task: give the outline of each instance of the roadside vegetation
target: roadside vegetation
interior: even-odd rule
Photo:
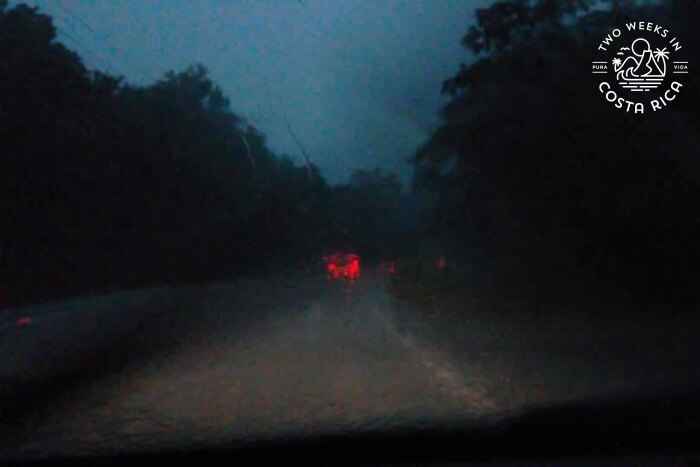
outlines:
[[[408,190],[394,176],[374,167],[356,171],[345,184],[330,185],[299,140],[300,155],[277,154],[270,150],[261,131],[241,114],[200,64],[167,73],[154,83],[137,87],[121,77],[87,67],[79,56],[59,41],[52,19],[35,8],[0,2],[0,308],[90,293],[161,285],[216,281],[293,266],[300,267],[336,250],[360,255],[363,266],[396,259],[395,291],[437,313],[472,309],[475,300],[529,303],[535,309],[566,303],[695,303],[700,289],[700,172],[696,149],[700,146],[700,82],[692,67],[677,98],[663,110],[641,116],[616,109],[600,94],[586,70],[601,39],[614,26],[643,18],[668,29],[682,41],[691,64],[700,63],[700,7],[695,1],[539,0],[500,0],[476,11],[476,24],[466,29],[462,44],[476,57],[445,80],[442,91],[449,99],[441,113],[441,123],[408,160],[414,171]]]
[[[497,302],[518,301],[524,311],[549,309],[556,313],[565,302],[603,314],[613,309],[677,305],[696,306],[700,282],[700,217],[693,214],[700,203],[700,172],[696,154],[700,141],[700,98],[697,75],[685,75],[682,91],[668,108],[640,116],[617,109],[603,98],[587,69],[601,40],[612,29],[641,19],[665,27],[681,40],[691,62],[700,62],[699,4],[680,0],[640,1],[537,0],[529,1],[502,0],[476,11],[476,24],[467,30],[461,44],[478,57],[444,82],[443,92],[451,98],[442,111],[442,123],[411,159],[415,169],[412,188],[431,200],[422,222],[423,240],[440,245],[441,254],[458,265],[455,275],[436,275],[433,258],[423,267],[400,272],[395,281],[397,292],[425,304],[438,299],[445,314],[475,296],[490,297]]]
[[[336,249],[357,250],[367,259],[395,254],[405,245],[406,224],[412,222],[407,213],[406,190],[393,174],[374,168],[356,171],[346,183],[330,185],[314,162],[324,156],[306,153],[300,140],[300,154],[278,154],[270,150],[261,131],[236,109],[203,65],[195,64],[183,70],[169,72],[153,83],[135,86],[123,77],[86,67],[81,57],[61,42],[51,18],[35,8],[0,0],[0,309],[73,296],[135,288],[222,280],[254,274],[277,273],[282,268],[299,265]],[[293,135],[294,122],[287,123]]]

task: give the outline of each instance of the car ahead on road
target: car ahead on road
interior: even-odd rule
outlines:
[[[337,252],[324,256],[323,260],[326,266],[327,276],[328,279],[342,280],[346,280],[352,283],[356,279],[360,277],[361,268],[359,255],[352,253]]]

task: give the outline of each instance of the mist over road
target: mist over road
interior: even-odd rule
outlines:
[[[2,458],[154,451],[219,446],[277,436],[422,426],[434,422],[467,420],[542,404],[616,392],[659,391],[689,383],[691,375],[697,375],[694,325],[668,321],[666,328],[593,326],[566,316],[556,324],[473,312],[459,323],[433,322],[393,299],[384,279],[366,274],[352,285],[327,281],[324,277],[304,275],[127,293],[4,313],[1,350],[6,357],[0,366],[3,416],[0,426]],[[31,324],[17,325],[19,319],[30,317]]]
[[[4,331],[14,334],[13,360],[5,361],[3,372],[55,385],[55,391],[65,393],[40,411],[24,415],[15,430],[6,429],[2,449],[6,456],[101,453],[213,444],[280,434],[398,426],[419,424],[434,418],[454,417],[456,408],[464,411],[463,415],[476,414],[496,408],[483,386],[458,373],[453,364],[399,332],[388,309],[392,302],[380,278],[364,277],[353,285],[329,282],[320,277],[301,277],[262,282],[248,281],[194,288],[159,291],[105,298],[90,299],[61,314],[35,312],[32,325]],[[98,362],[89,361],[90,345],[103,344],[110,360],[123,362],[104,372]],[[63,373],[80,378],[82,382],[71,387],[71,379],[53,377],[50,373],[61,373],[61,364],[71,367]],[[69,391],[54,382],[67,383]],[[60,353],[69,361],[58,362]],[[94,380],[84,373],[94,371]]]

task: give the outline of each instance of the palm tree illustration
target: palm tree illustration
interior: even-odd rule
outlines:
[[[666,65],[667,61],[669,58],[669,53],[666,48],[660,49],[658,48],[654,51],[653,56],[657,65],[662,76],[665,76],[667,68]]]

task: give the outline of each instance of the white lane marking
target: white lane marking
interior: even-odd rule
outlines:
[[[448,360],[446,356],[435,350],[425,348],[410,335],[400,333],[389,317],[385,313],[381,313],[377,307],[373,307],[373,312],[383,323],[389,333],[399,340],[422,366],[427,369],[441,390],[458,400],[467,402],[469,408],[481,410],[491,410],[496,408],[495,402],[488,397],[486,389],[468,381]]]

